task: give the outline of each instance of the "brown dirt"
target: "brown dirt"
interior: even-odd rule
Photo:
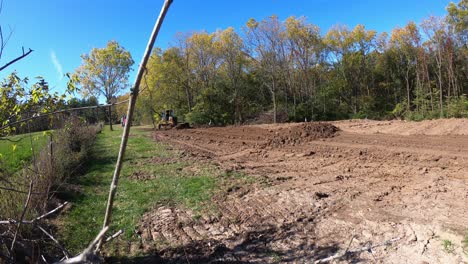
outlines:
[[[218,164],[227,171],[239,170],[257,179],[253,185],[234,186],[215,198],[217,213],[198,216],[193,212],[179,208],[158,208],[144,216],[139,227],[144,249],[150,252],[156,250],[159,256],[140,260],[180,263],[225,263],[295,263],[312,262],[347,250],[351,251],[334,263],[373,261],[377,263],[468,263],[468,253],[461,240],[468,236],[468,150],[467,119],[430,121],[417,123],[396,121],[385,122],[369,121],[349,121],[333,122],[334,126],[325,123],[268,125],[164,131],[154,132],[155,139],[169,143],[198,158]],[[444,239],[454,244],[453,251],[443,247]],[[363,247],[373,249],[352,252]]]
[[[329,123],[324,123],[320,122],[318,123],[302,123],[298,125],[291,127],[285,131],[278,131],[272,136],[268,139],[267,144],[269,146],[273,146],[278,147],[286,144],[291,145],[302,144],[302,143],[321,138],[327,138],[334,137],[339,130],[337,127]]]

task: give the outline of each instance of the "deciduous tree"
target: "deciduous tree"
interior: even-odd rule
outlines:
[[[93,48],[89,54],[84,54],[81,56],[82,60],[82,64],[76,71],[79,82],[85,95],[93,95],[104,96],[108,103],[112,103],[112,99],[116,97],[121,92],[128,87],[128,80],[130,69],[134,62],[129,51],[127,51],[115,41],[108,41],[106,48]],[[109,106],[108,110],[109,124],[112,131],[112,107]]]

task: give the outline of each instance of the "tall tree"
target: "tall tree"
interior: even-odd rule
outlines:
[[[319,78],[319,65],[323,63],[324,59],[324,45],[320,33],[320,27],[307,23],[305,17],[296,18],[292,16],[286,19],[285,23],[286,31],[286,41],[289,52],[289,56],[286,73],[293,99],[293,118],[297,118],[296,108],[298,99],[296,97],[303,97],[312,103],[308,111],[311,115],[315,106],[317,95],[317,81]]]
[[[408,113],[411,109],[411,104],[413,81],[412,75],[416,69],[417,63],[417,56],[416,43],[420,41],[420,36],[419,31],[417,26],[414,22],[410,22],[403,28],[396,28],[392,31],[391,38],[390,42],[392,46],[396,51],[399,56],[399,60],[397,63],[400,72],[403,77],[405,83],[406,89],[406,106]]]
[[[246,57],[243,51],[244,49],[244,45],[243,41],[237,33],[231,27],[223,31],[218,32],[216,45],[222,60],[220,70],[223,77],[228,80],[228,84],[230,89],[230,101],[233,102],[234,108],[234,122],[240,124],[242,121],[242,110],[241,112],[242,105],[243,89],[242,91],[241,83],[246,63]]]
[[[257,65],[258,66],[257,70],[261,75],[264,85],[267,86],[271,94],[271,99],[273,106],[273,122],[277,123],[278,97],[278,92],[280,91],[282,74],[281,70],[284,59],[282,50],[285,43],[284,39],[285,33],[284,25],[279,20],[277,16],[272,16],[267,19],[258,22],[252,18],[247,23],[246,31],[248,47],[252,58],[256,57]]]
[[[447,19],[450,24],[454,26],[456,33],[457,31],[460,35],[465,44],[465,48],[468,44],[468,18],[467,20],[468,14],[468,0],[459,0],[461,1],[457,4],[451,2],[447,7],[448,14]]]
[[[113,98],[120,94],[124,89],[128,88],[128,82],[129,72],[134,62],[130,53],[120,46],[118,42],[110,40],[105,48],[93,48],[89,54],[84,54],[81,56],[82,60],[81,66],[76,70],[76,74],[78,77],[79,83],[82,87],[82,91],[87,95],[92,95],[105,96],[107,103],[111,103]],[[109,105],[108,113],[110,129],[112,130],[112,107]]]

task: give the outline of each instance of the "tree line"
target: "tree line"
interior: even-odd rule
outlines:
[[[270,114],[272,122],[358,118],[386,119],[393,118],[423,119],[445,117],[468,117],[468,50],[467,46],[468,34],[466,21],[468,0],[461,0],[458,4],[450,3],[446,17],[429,17],[419,24],[408,22],[405,26],[394,28],[390,33],[384,32],[380,34],[361,25],[351,28],[339,25],[332,28],[323,34],[318,26],[311,24],[303,17],[290,17],[282,21],[275,15],[259,21],[250,18],[239,33],[233,28],[212,32],[195,32],[177,35],[175,43],[166,49],[156,49],[152,54],[143,83],[142,95],[137,104],[137,118],[145,122],[157,122],[159,112],[173,108],[179,117],[193,123],[237,124],[251,121],[264,115]]]

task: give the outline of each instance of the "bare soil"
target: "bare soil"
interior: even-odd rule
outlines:
[[[259,125],[160,131],[154,133],[154,139],[172,144],[176,148],[218,165],[226,171],[241,171],[257,180],[250,185],[232,186],[222,195],[216,195],[213,202],[216,206],[216,213],[199,215],[183,208],[157,208],[144,216],[139,227],[144,249],[149,252],[156,252],[160,262],[190,263],[311,263],[338,254],[333,263],[351,263],[365,261],[380,263],[468,263],[468,245],[461,241],[468,240],[468,119],[452,119],[420,122],[386,121],[344,121],[329,123],[306,123],[271,125]]]

